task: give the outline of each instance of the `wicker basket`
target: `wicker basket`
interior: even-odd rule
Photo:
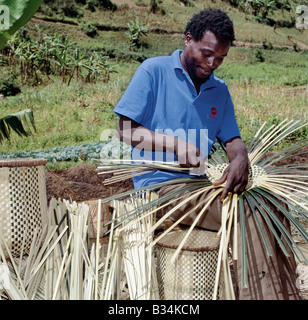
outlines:
[[[9,159],[7,160],[0,160],[0,231],[5,241],[13,256],[20,256],[24,236],[26,235],[24,243],[24,253],[27,254],[30,248],[35,230],[40,228],[47,223],[47,208],[46,185],[45,171],[46,159]],[[7,251],[2,243],[5,255],[7,256]]]
[[[186,230],[180,230],[168,233],[156,246],[157,264],[157,274],[159,286],[160,298],[163,300],[211,300],[213,295],[217,265],[219,248],[219,241],[216,237],[216,233],[204,230],[195,229],[191,233],[174,264],[171,264],[170,260],[178,246],[186,234]],[[221,282],[219,285],[218,299],[222,299],[223,289],[223,285]]]

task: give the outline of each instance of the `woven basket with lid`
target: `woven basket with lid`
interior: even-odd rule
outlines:
[[[40,230],[47,222],[47,208],[46,185],[45,171],[46,159],[6,159],[0,161],[0,231],[13,256],[20,256],[23,241],[25,234],[24,253],[26,254],[30,248],[35,230]],[[3,245],[2,246],[6,255],[7,253]]]

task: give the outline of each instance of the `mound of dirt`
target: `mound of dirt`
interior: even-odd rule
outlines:
[[[83,164],[78,166],[67,169],[56,171],[47,171],[46,174],[47,201],[49,202],[52,197],[57,198],[72,200],[79,202],[106,198],[113,194],[118,194],[134,188],[133,186],[132,180],[124,180],[114,185],[108,186],[104,186],[104,179],[111,176],[107,174],[98,174],[96,165]]]

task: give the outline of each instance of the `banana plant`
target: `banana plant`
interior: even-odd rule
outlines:
[[[138,20],[134,19],[133,20],[133,21],[127,25],[128,28],[126,32],[126,35],[128,35],[130,43],[129,46],[129,50],[133,49],[134,48],[140,48],[141,44],[142,44],[140,39],[142,35],[143,36],[147,36],[147,31],[148,33],[149,26],[139,22]]]
[[[70,65],[72,66],[72,70],[68,83],[69,86],[75,72],[76,70],[76,77],[77,81],[79,80],[80,70],[80,68],[85,66],[84,63],[86,59],[86,57],[80,52],[79,48],[76,48],[74,51],[72,57],[71,55],[71,60]]]
[[[0,118],[0,143],[5,139],[10,140],[10,136],[11,130],[15,131],[19,136],[28,136],[31,132],[31,126],[36,132],[36,128],[34,122],[33,112],[31,109],[27,109],[19,112],[8,115],[2,118]]]
[[[4,23],[0,25],[0,49],[4,46],[14,33],[28,22],[39,8],[43,0],[0,0],[0,17],[0,21],[4,19]]]
[[[29,21],[38,9],[43,0],[0,0],[0,49],[4,47],[10,38],[23,26]],[[29,132],[25,128],[25,126],[29,128],[27,117],[33,128],[35,128],[33,118],[33,114],[31,110],[26,110],[1,118],[0,119],[0,144],[5,139],[9,139],[11,129],[21,135],[27,136]]]

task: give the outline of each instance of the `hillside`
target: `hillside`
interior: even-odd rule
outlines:
[[[295,19],[300,15],[283,9],[273,11],[272,18],[265,23],[257,23],[261,18],[248,13],[251,11],[244,12],[238,7],[230,6],[229,1],[212,0],[208,1],[180,1],[176,0],[154,1],[159,5],[156,13],[150,12],[150,1],[134,0],[113,0],[117,8],[115,11],[98,9],[94,11],[88,9],[88,5],[79,5],[77,10],[79,14],[75,17],[66,16],[62,13],[55,13],[54,7],[46,9],[44,5],[31,22],[39,26],[42,30],[48,32],[58,32],[68,36],[81,47],[127,50],[128,46],[128,39],[125,35],[128,25],[134,18],[142,24],[149,25],[149,30],[146,39],[147,46],[141,50],[151,56],[167,53],[182,45],[183,33],[188,19],[195,13],[207,7],[220,8],[226,11],[234,21],[236,37],[235,45],[241,46],[245,43],[250,46],[263,44],[264,39],[276,46],[292,47],[295,42],[303,49],[307,49],[308,45],[307,31],[303,29],[299,30],[295,26]],[[90,40],[84,31],[87,27],[96,29],[96,35]],[[288,28],[279,28],[285,24]],[[63,1],[68,4],[73,1]]]
[[[10,142],[6,141],[0,145],[0,154],[85,144],[99,141],[102,130],[116,127],[117,119],[112,110],[125,90],[138,65],[145,59],[152,56],[169,54],[183,46],[183,31],[189,18],[195,13],[206,7],[220,8],[226,11],[234,21],[236,36],[236,40],[227,58],[216,74],[228,84],[236,109],[236,113],[244,141],[248,143],[259,126],[266,120],[270,123],[276,123],[286,118],[301,118],[307,116],[307,96],[308,76],[306,71],[308,66],[308,43],[307,30],[296,28],[295,22],[298,15],[287,6],[288,1],[276,1],[278,7],[265,14],[263,8],[259,8],[258,14],[248,7],[243,7],[243,1],[227,1],[213,0],[209,1],[175,0],[156,1],[134,0],[115,0],[111,1],[83,0],[50,1],[46,0],[34,17],[27,25],[26,32],[19,38],[18,43],[31,43],[30,53],[37,52],[45,46],[46,52],[58,49],[62,61],[47,53],[49,70],[42,68],[42,60],[35,60],[31,54],[35,72],[27,72],[27,65],[22,69],[24,58],[14,53],[14,59],[9,58],[9,49],[2,50],[2,63],[0,67],[4,80],[8,79],[22,91],[17,96],[6,95],[0,99],[0,114],[4,115],[28,108],[33,108],[37,132],[26,138],[19,138],[16,134]],[[140,37],[138,45],[134,46],[126,32],[135,20],[137,28],[147,27],[144,35]],[[90,60],[102,66],[90,72],[83,64]],[[290,142],[308,135],[304,128],[300,133],[291,137]],[[67,60],[64,73],[62,64],[65,56]]]

